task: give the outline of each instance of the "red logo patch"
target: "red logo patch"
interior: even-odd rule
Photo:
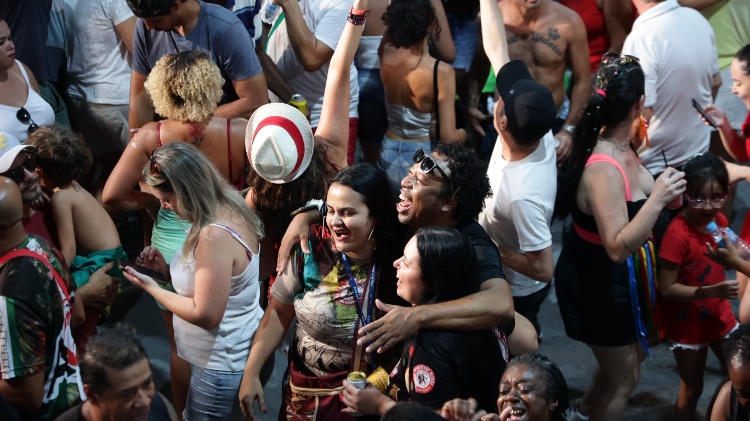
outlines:
[[[415,387],[415,391],[418,393],[423,394],[429,393],[434,387],[436,380],[433,370],[429,367],[423,364],[419,364],[413,368],[413,379]]]

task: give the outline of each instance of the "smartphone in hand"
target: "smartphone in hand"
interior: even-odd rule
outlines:
[[[693,98],[692,100],[691,98],[692,105],[695,109],[709,124],[709,125],[715,129],[718,129],[717,125],[711,116],[707,114],[697,101]]]
[[[131,267],[141,274],[148,276],[155,280],[158,284],[164,285],[168,284],[163,275],[160,273],[137,264],[123,259],[117,259],[117,264],[119,269],[123,271],[127,267]]]

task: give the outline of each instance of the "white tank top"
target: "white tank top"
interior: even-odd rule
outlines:
[[[16,60],[16,64],[19,68],[28,88],[28,96],[26,102],[23,107],[27,110],[33,122],[40,126],[51,125],[55,123],[55,115],[51,106],[38,94],[33,89],[30,85],[28,76],[24,67],[20,61]],[[16,137],[20,142],[24,143],[28,137],[27,133],[30,122],[25,124],[18,120],[17,115],[20,107],[14,107],[0,104],[0,126],[4,132],[8,133]]]
[[[174,334],[178,355],[189,362],[203,368],[220,371],[243,371],[253,338],[263,314],[259,304],[259,258],[233,229],[223,224],[209,224],[227,231],[244,247],[250,260],[245,270],[240,275],[229,278],[231,283],[228,302],[223,318],[218,327],[208,331],[173,315]],[[170,273],[175,291],[181,296],[194,297],[195,285],[195,261],[192,251],[186,262],[181,262],[182,251],[178,251],[174,256],[170,264]]]

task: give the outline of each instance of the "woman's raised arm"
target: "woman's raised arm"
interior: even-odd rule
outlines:
[[[350,68],[360,42],[365,23],[356,25],[349,21],[346,25],[330,62],[320,119],[316,134],[318,138],[323,140],[329,146],[328,155],[331,162],[341,168],[347,167],[347,148],[349,136],[349,121],[348,117],[350,105]],[[367,10],[368,0],[356,0],[352,6],[356,14],[358,10]]]

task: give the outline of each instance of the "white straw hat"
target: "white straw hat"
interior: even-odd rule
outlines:
[[[251,166],[262,177],[271,183],[280,184],[292,181],[299,177],[307,168],[311,161],[314,148],[314,139],[311,127],[305,116],[296,108],[290,105],[281,103],[269,103],[258,108],[251,117],[247,126],[245,138],[245,146]]]

